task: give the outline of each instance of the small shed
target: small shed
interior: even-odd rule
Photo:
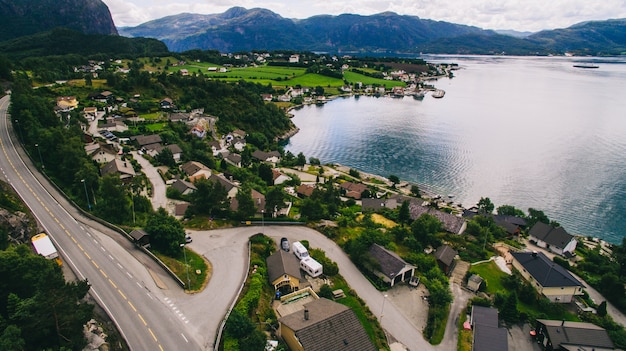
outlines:
[[[483,280],[479,275],[473,274],[472,274],[468,280],[467,285],[468,289],[469,289],[474,292],[477,292],[483,282]]]
[[[131,231],[130,235],[134,240],[135,243],[139,246],[145,246],[149,245],[150,241],[149,234],[142,229],[136,229],[132,231]]]

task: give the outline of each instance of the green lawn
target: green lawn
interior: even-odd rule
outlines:
[[[176,259],[154,252],[156,256],[168,266],[176,275],[180,279],[186,284],[189,276],[190,287],[190,291],[200,291],[210,277],[211,272],[211,268],[201,256],[190,250],[185,247],[187,266],[185,263],[185,256]]]
[[[489,262],[483,263],[476,265],[471,265],[470,272],[478,275],[483,278],[487,285],[487,291],[489,294],[493,294],[499,291],[505,290],[501,283],[501,279],[507,275],[498,268],[495,262],[491,261]]]

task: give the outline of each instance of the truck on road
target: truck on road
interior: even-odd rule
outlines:
[[[44,233],[40,233],[32,237],[31,241],[34,248],[36,252],[40,255],[44,256],[46,259],[55,260],[60,267],[62,263],[56,249],[49,236]]]

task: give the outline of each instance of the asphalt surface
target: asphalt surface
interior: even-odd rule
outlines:
[[[144,158],[135,151],[131,152],[131,153],[136,161],[140,164],[144,172],[152,184],[152,196],[150,199],[153,206],[154,210],[156,210],[161,207],[167,210],[166,185],[159,173],[156,167],[152,166],[149,161]]]
[[[67,203],[60,204],[52,195],[55,191],[40,174],[33,174],[25,162],[29,162],[28,157],[23,161],[9,136],[12,128],[8,122],[7,111],[9,96],[0,99],[0,169],[2,175],[21,197],[36,217],[43,228],[53,240],[65,264],[69,265],[79,279],[88,279],[91,285],[90,294],[104,309],[115,323],[132,350],[196,350],[203,349],[193,335],[186,335],[189,322],[173,309],[160,289],[156,287],[147,269],[140,262],[115,240],[94,230],[75,219],[81,216]]]

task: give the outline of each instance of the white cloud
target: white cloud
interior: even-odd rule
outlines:
[[[522,31],[538,31],[544,29],[564,28],[579,22],[591,20],[602,20],[612,18],[626,18],[626,0],[591,1],[587,0],[415,0],[379,1],[374,0],[322,1],[302,0],[297,2],[286,0],[170,0],[102,0],[108,5],[117,26],[133,26],[154,19],[185,12],[206,14],[223,12],[232,6],[241,6],[249,9],[254,7],[267,8],[287,18],[304,18],[320,14],[338,15],[344,13],[351,13],[369,15],[387,11],[391,11],[404,15],[413,15],[422,18],[476,26],[486,29],[512,29]]]

